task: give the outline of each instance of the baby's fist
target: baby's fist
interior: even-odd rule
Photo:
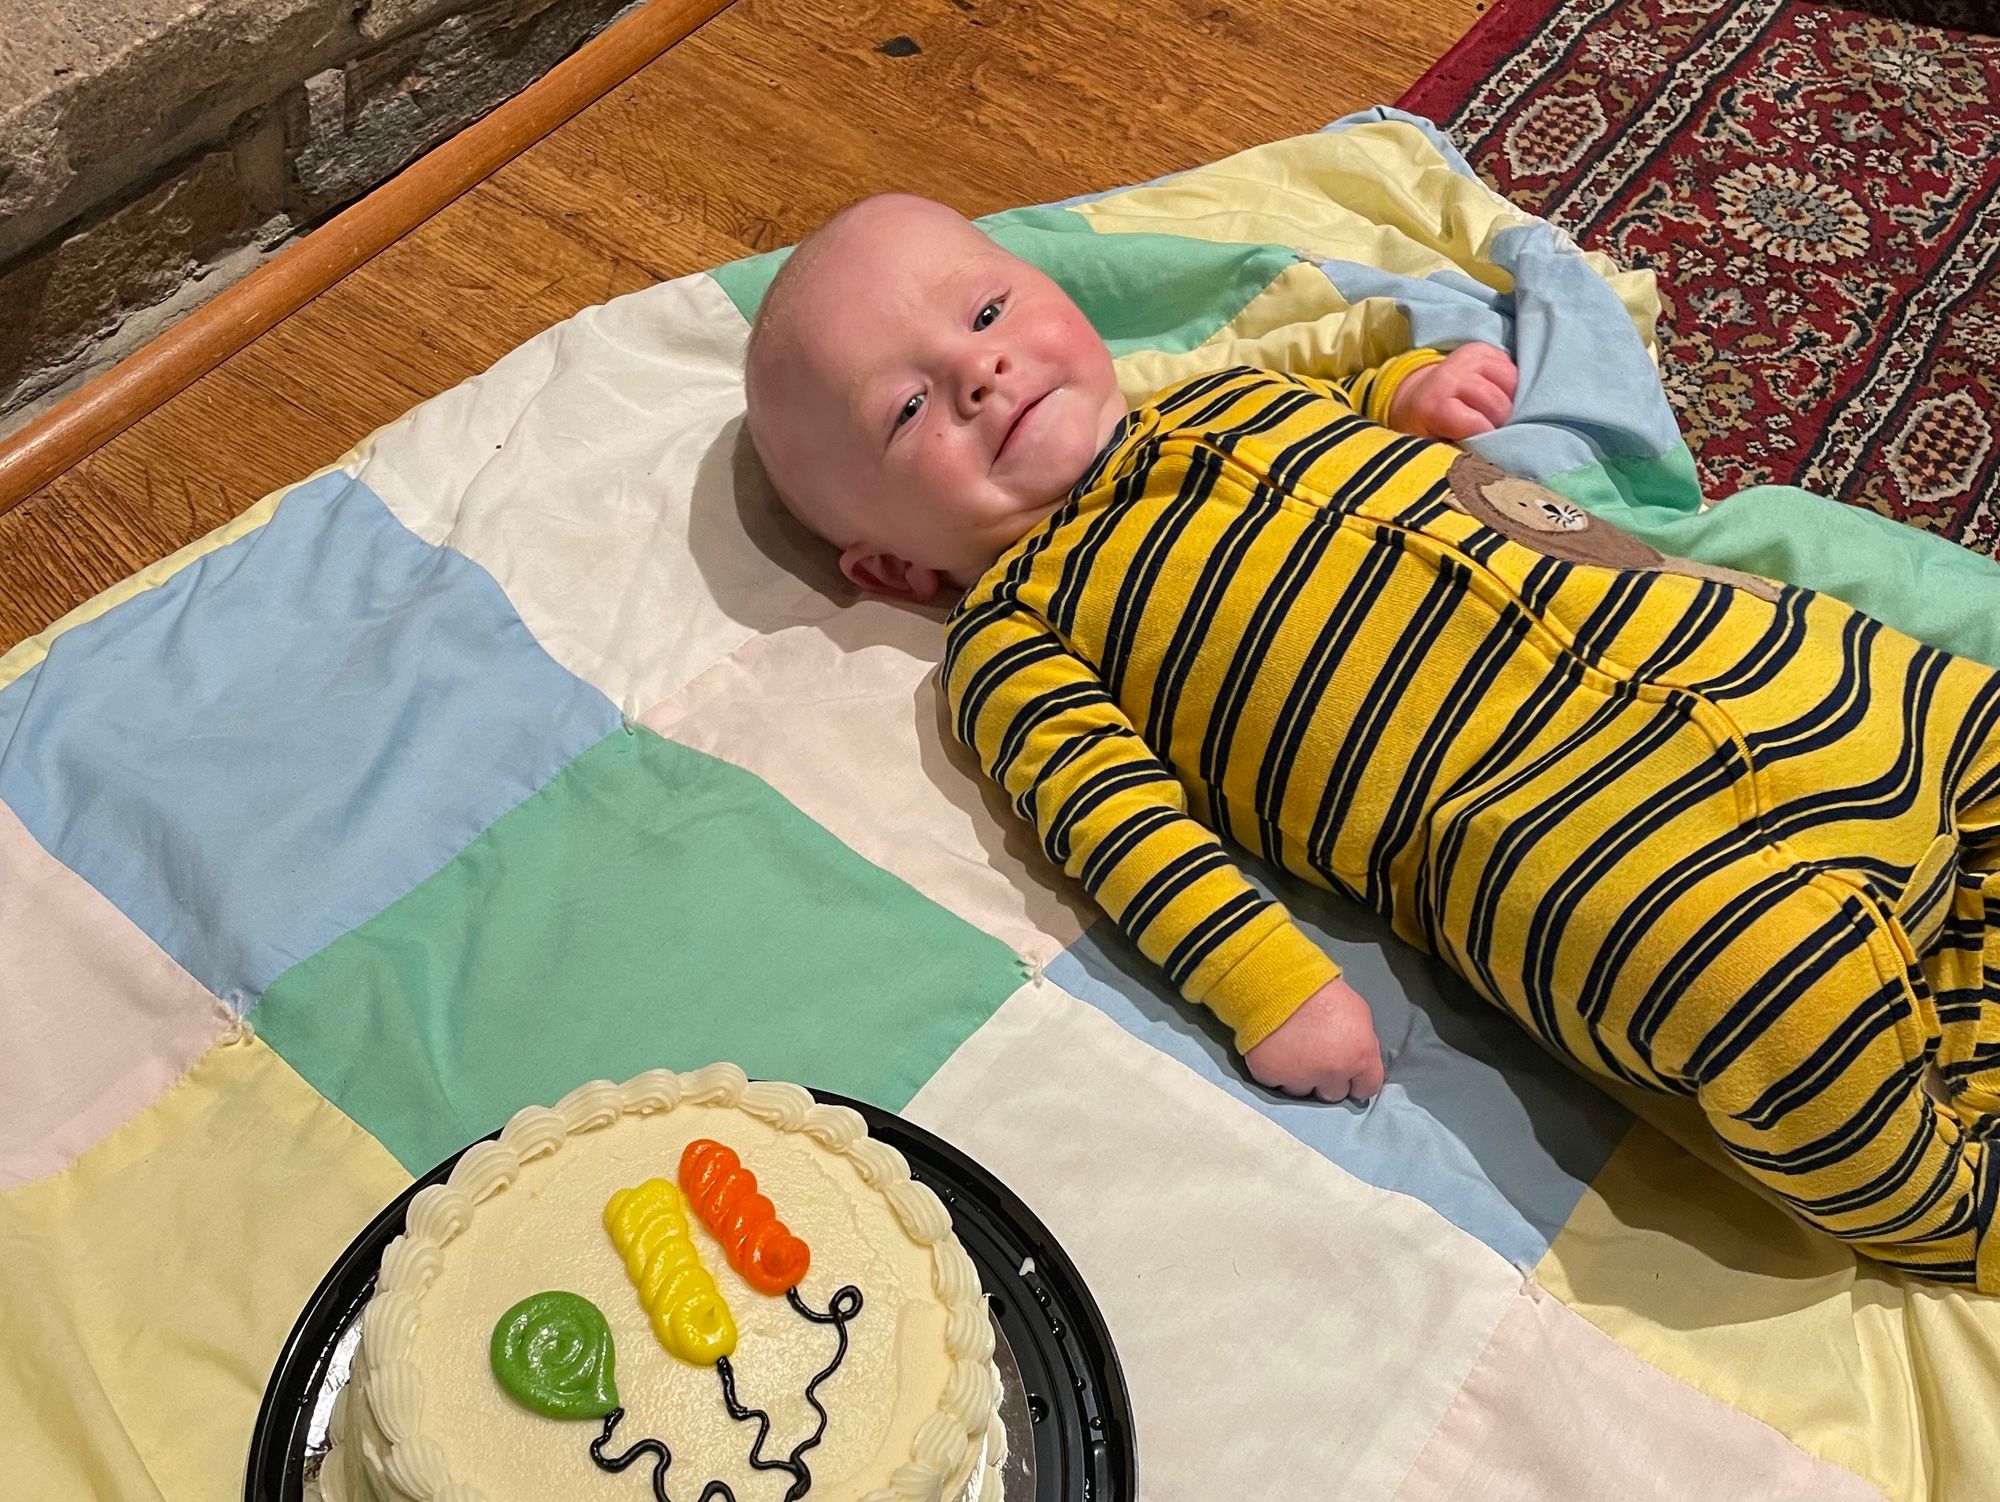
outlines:
[[[1518,372],[1510,356],[1496,346],[1472,342],[1449,351],[1442,362],[1427,366],[1406,377],[1392,399],[1389,426],[1408,435],[1454,442],[1495,429],[1510,417]]]
[[[1296,1096],[1314,1096],[1333,1103],[1349,1098],[1364,1102],[1382,1089],[1386,1072],[1367,1003],[1345,980],[1334,979],[1312,994],[1285,1022],[1243,1056],[1251,1074],[1260,1083]]]

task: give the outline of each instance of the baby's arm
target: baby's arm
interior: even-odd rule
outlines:
[[[1445,354],[1431,349],[1411,350],[1347,379],[1308,381],[1370,420],[1412,436],[1454,442],[1493,430],[1510,418],[1518,369],[1507,352],[1488,343],[1467,343]]]
[[[1077,880],[1189,1000],[1208,1006],[1229,1025],[1256,1078],[1293,1093],[1366,1097],[1382,1083],[1379,1049],[1364,1003],[1339,977],[1338,967],[1274,904],[1251,888],[1212,833],[1187,814],[1185,791],[1150,749],[1092,671],[1042,622],[1004,600],[976,605],[952,622],[943,675],[957,733],[1038,833],[1049,856]]]

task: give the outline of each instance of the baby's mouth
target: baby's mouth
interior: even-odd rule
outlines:
[[[995,453],[994,461],[995,465],[1006,455],[1027,416],[1045,400],[1048,392],[1021,405],[1016,412]]]

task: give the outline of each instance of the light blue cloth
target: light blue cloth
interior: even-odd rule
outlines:
[[[1518,370],[1513,414],[1503,429],[1473,438],[1464,445],[1512,473],[1539,479],[1612,458],[1652,458],[1681,446],[1679,431],[1647,351],[1617,295],[1550,225],[1539,223],[1502,230],[1490,243],[1492,260],[1515,280],[1513,293],[1500,293],[1456,272],[1415,279],[1344,261],[1319,263],[1338,291],[1351,303],[1378,296],[1395,302],[1409,320],[1412,346],[1448,349],[1473,341],[1510,351]]]
[[[1112,924],[1100,921],[1046,969],[1050,979],[1260,1113],[1364,1182],[1414,1196],[1518,1266],[1535,1264],[1631,1123],[1628,1112],[1583,1083],[1504,1015],[1433,960],[1403,945],[1366,909],[1246,859],[1245,876],[1289,907],[1301,928],[1342,965],[1346,977],[1368,1001],[1389,1062],[1389,1084],[1368,1107],[1294,1100],[1251,1082],[1233,1048],[1230,1033],[1211,1014],[1181,1002],[1160,974]]]
[[[238,1011],[247,1011],[276,976],[407,893],[622,720],[612,702],[550,659],[483,567],[410,534],[364,484],[336,472],[293,490],[265,526],[199,559],[162,584],[55,638],[47,659],[0,692],[0,796],[48,851],[108,897],[187,970]]]

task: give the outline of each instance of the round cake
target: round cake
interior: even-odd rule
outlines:
[[[329,1502],[533,1502],[671,1498],[678,1502],[998,1502],[1003,1441],[993,1332],[979,1280],[941,1202],[850,1108],[819,1103],[799,1085],[750,1081],[732,1064],[686,1072],[652,1071],[621,1085],[602,1080],[581,1086],[551,1108],[529,1107],[461,1157],[447,1180],[412,1197],[403,1232],[386,1250],[347,1382],[336,1401],[320,1485]]]

